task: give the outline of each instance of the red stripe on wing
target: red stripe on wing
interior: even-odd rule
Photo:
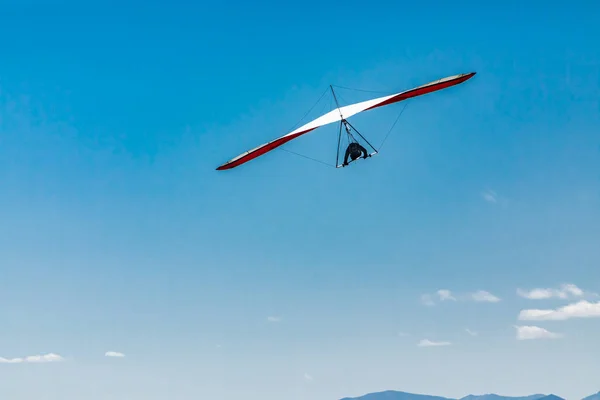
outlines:
[[[469,79],[476,74],[473,72],[460,77],[454,79],[425,86],[413,89],[399,94],[381,103],[375,105],[367,109],[368,110],[387,105],[414,97],[430,93],[436,91],[459,84]]]
[[[218,167],[217,170],[224,170],[231,169],[245,163],[270,151],[294,139],[315,129],[316,127],[305,131],[299,132],[293,135],[285,136],[268,143],[233,161],[228,162]]]

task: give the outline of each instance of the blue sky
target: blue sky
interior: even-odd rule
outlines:
[[[1,2],[0,125],[0,268],[3,286],[0,292],[0,395],[12,399],[192,399],[333,399],[389,389],[453,396],[491,392],[510,394],[553,392],[573,400],[597,391],[600,318],[582,318],[580,300],[591,303],[586,313],[593,316],[600,291],[600,65],[598,5],[588,0],[559,4],[507,1],[500,8],[473,2],[395,2],[207,3],[130,2],[123,4]],[[216,167],[239,153],[287,132],[330,84],[387,92],[407,89],[445,76],[472,71],[479,73],[463,85],[411,101],[379,156],[340,171],[278,151],[231,171],[217,173]],[[312,133],[285,148],[323,159],[335,156],[335,126]],[[365,114],[352,120],[375,144],[381,142],[403,104]],[[554,309],[571,304],[580,305],[541,317],[518,320],[521,310]],[[62,361],[39,364],[24,357],[56,354]],[[366,99],[369,93],[339,90],[346,101]],[[483,289],[500,301],[474,301],[473,294]],[[533,326],[520,334],[549,339],[519,340],[515,326]],[[448,346],[418,346],[419,341],[448,342]],[[126,357],[105,357],[106,351],[122,352]],[[426,293],[435,304],[423,303]]]

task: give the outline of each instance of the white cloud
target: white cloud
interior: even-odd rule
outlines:
[[[496,192],[491,190],[487,190],[481,193],[484,200],[490,203],[497,203],[498,199]]]
[[[41,355],[29,356],[25,358],[26,363],[27,362],[36,363],[55,362],[62,361],[65,360],[60,355],[52,353],[48,353],[50,354]]]
[[[545,288],[536,288],[529,290],[517,289],[517,294],[522,297],[529,299],[536,300],[555,298],[566,299],[573,297],[583,297],[585,293],[582,289],[573,284],[562,284],[559,289]]]
[[[304,373],[304,379],[308,381],[313,381],[313,377],[307,373]]]
[[[440,289],[435,293],[441,302],[446,301],[468,301],[485,302],[489,302],[493,303],[501,301],[501,299],[487,291],[483,290],[479,290],[472,293],[462,294],[457,295],[453,294],[450,290],[446,289]],[[435,305],[434,297],[430,294],[423,294],[421,297],[421,301],[424,305],[431,306]]]
[[[437,342],[426,339],[422,339],[417,345],[417,346],[422,347],[431,347],[444,346],[448,346],[452,344],[449,342],[443,341]]]
[[[421,301],[424,305],[429,306],[434,306],[435,304],[432,298],[432,296],[428,294],[425,294],[421,296]]]
[[[437,291],[437,294],[440,300],[441,301],[445,301],[449,300],[456,301],[456,299],[452,294],[450,290],[445,289],[441,289]]]
[[[516,336],[518,340],[524,340],[547,339],[554,339],[561,338],[562,334],[551,332],[543,328],[536,326],[515,326],[516,330]]]
[[[267,321],[272,322],[280,322],[282,318],[274,316],[269,316],[268,318],[267,316]]]
[[[519,320],[530,320],[535,321],[548,320],[554,320],[554,321],[571,319],[572,318],[589,318],[600,317],[600,302],[592,303],[585,300],[582,300],[578,302],[554,309],[528,309],[522,310],[519,314]]]
[[[478,336],[478,333],[469,329],[470,328],[466,328],[465,330],[469,335],[474,336]]]
[[[111,351],[109,351],[105,353],[105,356],[108,357],[122,358],[126,356],[123,353]]]
[[[477,302],[491,302],[495,303],[500,301],[500,299],[492,294],[488,292],[483,290],[479,290],[479,291],[472,293],[471,296],[472,300],[476,301]]]
[[[15,358],[9,359],[0,357],[0,363],[14,364],[21,363],[44,363],[64,361],[64,358],[57,354],[49,353],[50,354],[40,355],[29,356],[22,358]]]

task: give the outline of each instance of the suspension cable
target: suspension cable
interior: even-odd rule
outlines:
[[[288,150],[283,147],[278,147],[277,150],[283,151],[318,163],[326,165],[331,167],[332,165],[323,161],[289,150]],[[313,105],[296,124],[288,130],[291,131],[298,125],[299,125],[302,120],[319,104],[325,95],[329,91],[329,87],[323,91],[323,92],[317,101]]]
[[[322,99],[328,91],[330,89],[325,89],[319,98],[315,103],[304,115],[296,124],[292,126],[289,130],[290,131],[293,129],[312,111]]]
[[[352,88],[336,85],[331,85],[331,86],[342,89],[351,90],[361,92],[372,93],[389,94],[393,94],[393,92],[379,91],[368,90]]]
[[[399,114],[396,119],[394,123],[384,138],[384,139],[380,145],[379,147],[380,151],[381,149],[395,126],[396,125],[407,106],[408,105],[408,101],[407,101]]]
[[[291,151],[281,147],[278,148],[278,150],[284,151],[291,154],[310,160],[330,167],[335,167],[335,166],[331,164],[314,158],[298,153]]]

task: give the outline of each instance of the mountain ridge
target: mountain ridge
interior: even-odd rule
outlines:
[[[356,397],[345,397],[339,400],[567,400],[554,394],[535,394],[523,396],[504,396],[492,393],[479,395],[470,394],[461,398],[456,398],[433,395],[411,393],[402,391],[389,390],[383,391],[371,393]],[[580,400],[600,400],[600,392],[599,392]]]
[[[593,394],[581,400],[600,400],[600,391],[598,392]]]
[[[418,394],[400,391],[389,390],[386,391],[371,393],[358,397],[349,397],[343,398],[340,400],[457,400],[445,397],[432,395]]]
[[[548,397],[547,395],[543,394],[536,394],[525,396],[504,396],[496,394],[490,393],[491,394],[475,395],[472,394],[464,397],[458,400],[539,400]]]

